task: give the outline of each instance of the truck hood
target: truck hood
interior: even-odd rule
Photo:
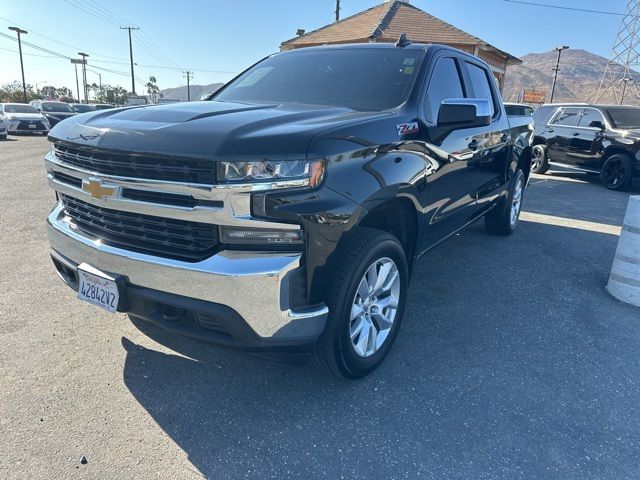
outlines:
[[[344,108],[301,105],[270,105],[204,101],[106,110],[77,115],[53,128],[50,134],[50,139],[103,148],[139,153],[184,156],[222,160],[249,160],[253,158],[280,160],[299,158],[306,155],[308,147],[314,136],[323,131],[350,123],[391,114],[387,112],[383,113],[358,112]]]

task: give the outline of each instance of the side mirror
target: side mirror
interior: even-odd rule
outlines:
[[[605,130],[606,129],[604,124],[600,121],[591,121],[588,126],[591,128],[597,128],[601,130]]]
[[[452,130],[485,126],[490,125],[493,114],[493,105],[488,99],[481,99],[457,98],[455,99],[445,99],[440,106],[438,118],[438,127],[444,130]]]

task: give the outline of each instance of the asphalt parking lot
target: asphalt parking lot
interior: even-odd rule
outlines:
[[[73,293],[57,279],[49,259],[44,220],[55,199],[47,187],[42,159],[49,146],[43,137],[14,136],[0,144],[0,196],[1,202],[0,275],[0,479],[94,478],[190,478],[501,479],[640,479],[640,310],[616,301],[604,291],[629,194],[606,191],[595,177],[564,173],[534,177],[525,197],[523,220],[515,236],[500,239],[486,234],[480,222],[426,255],[415,270],[404,324],[392,353],[380,369],[360,382],[342,382],[329,379],[310,366],[283,365],[171,337],[146,326],[147,337],[122,314],[112,315],[76,301]]]

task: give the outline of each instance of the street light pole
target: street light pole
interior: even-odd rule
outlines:
[[[77,63],[74,64],[75,69],[76,85],[77,90],[77,94],[78,102],[80,103],[81,101],[79,89],[79,85],[77,67]]]
[[[86,75],[86,59],[89,55],[85,53],[81,52],[77,53],[82,57],[82,61],[83,83],[83,90],[85,102],[85,104],[88,104],[87,86]]]
[[[21,34],[25,34],[29,33],[25,30],[16,27],[9,27],[9,30],[17,32],[17,37],[19,46],[19,50],[21,70],[22,77],[23,91],[24,103],[27,103],[27,96],[25,78],[24,72],[23,59],[21,45]]]
[[[553,103],[554,96],[557,79],[559,68],[560,59],[562,50],[568,49],[571,47],[567,46],[560,46],[555,48],[555,49],[558,53],[557,55],[557,59],[556,68],[552,70],[554,70],[554,77],[553,81],[551,94],[550,103]]]

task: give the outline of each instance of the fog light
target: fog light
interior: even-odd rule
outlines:
[[[303,243],[303,234],[302,230],[276,230],[250,229],[230,227],[220,227],[222,243],[249,244],[280,244],[278,245],[293,244],[298,245]]]

